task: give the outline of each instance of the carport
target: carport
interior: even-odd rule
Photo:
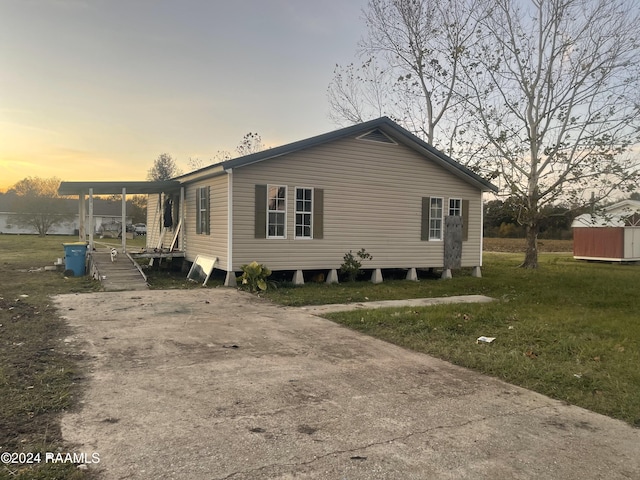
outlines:
[[[95,195],[121,195],[123,232],[122,237],[122,250],[126,253],[126,199],[128,194],[132,195],[141,194],[145,195],[152,194],[159,194],[160,199],[169,194],[179,194],[178,221],[174,239],[174,244],[180,234],[180,245],[184,244],[183,240],[184,232],[182,228],[184,212],[184,189],[178,181],[170,180],[166,181],[80,181],[72,182],[61,182],[58,193],[60,195],[72,196],[77,195],[79,200],[79,240],[87,242],[87,229],[90,252],[94,245],[94,232],[93,201]],[[86,199],[88,196],[88,212]]]

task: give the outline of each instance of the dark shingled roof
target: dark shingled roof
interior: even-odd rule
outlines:
[[[344,128],[278,147],[272,148],[253,154],[229,160],[205,167],[195,172],[191,172],[181,177],[193,176],[197,178],[200,173],[205,174],[207,170],[221,167],[225,170],[243,167],[248,165],[295,152],[343,138],[367,134],[376,130],[386,135],[391,139],[408,147],[424,155],[447,170],[483,190],[498,191],[496,186],[405,129],[387,117],[383,117]]]

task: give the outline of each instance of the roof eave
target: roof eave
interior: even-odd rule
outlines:
[[[180,189],[180,182],[175,180],[169,180],[165,181],[69,181],[62,181],[58,190],[58,195],[74,195],[87,194],[91,188],[94,195],[122,194],[123,188],[129,194],[142,194],[157,193],[175,191]]]
[[[499,188],[483,178],[410,132],[397,124],[387,117],[379,118],[281,146],[269,149],[249,155],[228,160],[179,177],[179,181],[185,181],[189,175],[194,175],[188,179],[202,179],[219,174],[219,170],[213,172],[209,169],[222,169],[226,171],[234,168],[238,168],[281,156],[339,139],[352,136],[379,128],[397,141],[431,159],[449,171],[483,191],[498,192]]]

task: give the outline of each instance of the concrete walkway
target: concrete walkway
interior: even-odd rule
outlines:
[[[217,289],[94,293],[56,296],[54,303],[73,329],[67,344],[86,358],[88,375],[81,409],[63,415],[62,436],[79,452],[98,453],[100,462],[88,467],[102,473],[101,480],[130,479],[240,480],[267,479],[499,479],[640,479],[640,431],[624,423],[391,344],[360,334],[302,310],[276,306],[255,296],[226,288]],[[471,339],[468,348],[486,348]]]
[[[337,304],[332,304],[301,307],[297,307],[302,310],[317,315],[321,315],[325,313],[347,311],[362,309],[397,308],[404,307],[417,307],[456,303],[487,303],[494,300],[489,297],[481,295],[465,295],[463,296],[455,296],[435,298],[423,298],[400,300],[392,300]]]

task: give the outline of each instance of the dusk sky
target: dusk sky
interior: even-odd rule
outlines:
[[[365,30],[361,12],[368,2],[364,0],[0,0],[0,191],[28,176],[58,177],[64,180],[143,180],[159,153],[170,153],[186,172],[188,158],[212,159],[219,150],[233,151],[247,132],[258,132],[267,146],[276,146],[339,128],[328,119],[327,89],[336,63],[345,64],[354,60],[358,42]]]

